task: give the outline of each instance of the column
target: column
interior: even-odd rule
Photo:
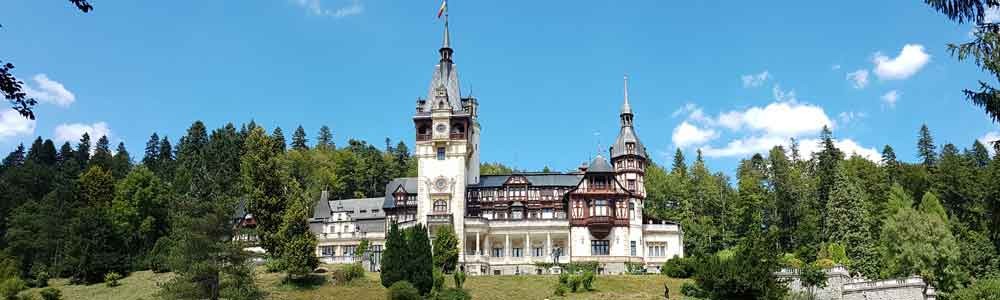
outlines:
[[[545,248],[546,246],[545,253],[546,257],[551,257],[552,253],[551,233],[547,231],[546,236],[546,243]]]
[[[530,240],[530,233],[526,233],[525,236],[524,250],[522,251],[526,251],[526,252],[524,256],[526,257],[530,257],[533,255],[532,250],[532,248]]]
[[[505,234],[504,253],[504,260],[508,262],[512,253],[510,249],[510,245],[509,234]]]
[[[485,239],[486,251],[490,251],[489,255],[486,256],[490,257],[492,254],[492,245],[491,238],[489,234],[488,233],[485,237]]]
[[[480,242],[480,234],[477,230],[476,234],[476,238],[475,255],[481,255]]]

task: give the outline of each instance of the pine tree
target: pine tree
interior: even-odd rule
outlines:
[[[57,160],[60,165],[64,164],[68,162],[74,161],[75,155],[72,147],[69,142],[64,142],[60,148],[59,152],[57,155]]]
[[[271,137],[275,147],[275,151],[279,153],[284,153],[286,149],[287,144],[282,130],[280,127],[276,127],[273,131]]]
[[[392,221],[386,237],[385,248],[382,253],[380,279],[383,286],[387,288],[391,286],[398,281],[405,280],[405,270],[404,265],[406,261],[404,257],[404,253],[409,252],[405,238],[399,229],[397,223]]]
[[[979,168],[986,168],[990,161],[990,156],[989,151],[986,146],[982,143],[980,141],[976,140],[973,145],[972,149],[969,155],[973,162],[975,162],[975,166]]]
[[[42,164],[49,165],[49,166],[53,165],[57,162],[58,158],[58,154],[53,142],[47,138],[42,145],[41,150],[39,154],[39,160]]]
[[[281,256],[281,238],[279,230],[283,222],[283,218],[288,203],[300,196],[299,186],[296,181],[292,179],[273,142],[266,134],[262,128],[255,128],[248,135],[244,144],[244,153],[241,158],[240,176],[243,193],[248,201],[249,212],[253,214],[258,223],[257,232],[262,247],[269,252]]]
[[[299,125],[293,134],[292,139],[292,143],[291,145],[293,150],[308,150],[308,144],[307,146],[308,140],[306,134],[302,126]]]
[[[687,173],[687,167],[683,153],[680,148],[677,148],[675,152],[672,166],[671,173],[686,179]]]
[[[918,144],[918,155],[922,160],[923,166],[929,169],[933,168],[936,163],[937,154],[933,139],[929,130],[926,124],[923,124],[920,129]]]
[[[24,165],[25,157],[25,148],[22,142],[17,148],[8,155],[3,161],[3,167],[7,168]]]
[[[336,147],[333,141],[333,136],[331,131],[328,126],[324,125],[320,129],[319,133],[317,137],[316,148],[323,150],[334,150]]]
[[[818,186],[817,190],[819,207],[823,208],[827,207],[831,192],[834,187],[838,170],[838,166],[843,159],[843,154],[835,145],[831,132],[828,127],[824,126],[820,135],[820,152],[816,156],[818,160],[815,171],[818,178]],[[821,216],[821,224],[827,224],[826,219],[829,212],[824,212]]]
[[[157,133],[154,132],[150,137],[149,141],[147,141],[142,162],[145,166],[151,170],[158,170],[158,162],[160,158],[160,139]]]
[[[43,145],[43,140],[39,135],[32,143],[27,152],[26,157],[26,161],[32,161],[37,163],[41,163],[40,153],[41,153]]]
[[[889,183],[897,182],[896,181],[899,175],[900,169],[900,164],[897,158],[893,148],[888,144],[883,147],[882,153],[882,157],[881,161],[883,166],[886,170],[888,177]]]
[[[444,272],[449,273],[455,270],[458,259],[459,252],[457,236],[451,226],[445,226],[437,230],[436,236],[433,242],[433,265]]]
[[[926,193],[922,202],[928,204],[920,206],[925,209],[918,211],[908,206],[908,200],[900,201],[894,199],[892,207],[904,206],[896,210],[895,214],[886,221],[881,235],[883,254],[886,259],[884,274],[888,277],[896,277],[916,275],[922,276],[940,291],[951,292],[959,285],[959,281],[963,276],[957,267],[960,251],[947,220],[941,217],[940,204],[934,205],[937,201],[932,193]],[[898,192],[894,192],[892,196],[897,198]]]
[[[770,150],[768,157],[768,163],[770,167],[769,178],[769,184],[773,193],[777,217],[776,224],[779,230],[778,239],[782,249],[788,252],[793,249],[794,233],[798,223],[798,218],[796,209],[800,203],[796,191],[795,180],[791,176],[791,163],[785,154],[784,148],[780,146],[776,146]]]
[[[281,238],[280,249],[280,257],[289,278],[295,279],[310,274],[320,263],[314,253],[316,248],[316,236],[310,231],[308,220],[312,215],[312,206],[308,198],[291,198],[277,235]]]
[[[947,144],[942,147],[942,152],[934,173],[931,174],[931,190],[940,198],[950,215],[954,215],[957,219],[966,222],[974,228],[980,228],[981,213],[983,209],[982,196],[984,192],[978,178],[975,163],[967,157],[959,154],[956,146],[952,144]]]
[[[421,223],[407,229],[406,235],[409,255],[409,259],[403,263],[407,265],[406,270],[407,281],[411,282],[421,293],[425,295],[429,294],[433,286],[433,261],[430,241],[427,230]]]
[[[115,177],[119,179],[124,178],[129,172],[132,166],[131,156],[130,155],[125,147],[124,143],[120,142],[116,148],[116,152],[112,160],[112,172]]]
[[[110,148],[110,144],[109,139],[105,136],[101,136],[95,146],[95,150],[92,158],[91,159],[90,165],[94,165],[99,166],[105,170],[112,170],[112,156]]]
[[[75,151],[76,155],[77,164],[82,167],[84,167],[88,165],[91,153],[91,142],[89,133],[84,132],[79,142]]]
[[[858,179],[847,175],[845,170],[837,173],[834,187],[830,195],[830,200],[827,204],[826,211],[828,215],[825,226],[827,242],[845,246],[848,257],[855,263],[852,271],[869,276],[877,275],[879,270],[877,262],[872,260],[877,256],[873,239],[870,232],[869,221],[865,204],[868,200],[868,195],[862,187]]]
[[[172,181],[174,176],[175,162],[175,150],[171,144],[168,136],[164,136],[160,142],[159,155],[156,164],[157,168],[153,169],[154,173],[155,173],[162,178]]]

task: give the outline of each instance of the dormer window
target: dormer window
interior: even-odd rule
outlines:
[[[627,142],[629,143],[626,143],[626,152],[629,154],[634,154],[635,152],[635,143],[631,142]]]

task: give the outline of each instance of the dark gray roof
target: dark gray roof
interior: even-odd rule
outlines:
[[[395,199],[393,193],[401,186],[409,194],[417,194],[417,188],[418,178],[414,178],[397,178],[388,183],[385,188],[385,195],[383,199],[383,208],[395,208]]]
[[[645,147],[636,135],[632,126],[623,126],[615,142],[610,149],[612,159],[618,158],[627,154],[626,149],[626,143],[634,143],[636,148],[636,155],[648,159],[648,156]]]
[[[325,190],[324,192],[322,192],[320,197],[314,205],[313,212],[313,219],[323,219],[328,218],[332,215],[331,210],[330,204],[328,200],[328,194]]]
[[[615,171],[610,164],[602,155],[598,154],[591,162],[586,172],[589,173],[612,173]]]
[[[321,222],[331,217],[334,212],[348,212],[352,219],[361,219],[384,218],[384,213],[381,208],[383,197],[369,198],[343,199],[335,200],[329,200],[329,195],[327,191],[323,191],[314,206],[313,211],[313,221]]]
[[[470,185],[470,187],[500,187],[512,176],[524,176],[532,186],[576,186],[579,182],[582,176],[578,174],[546,173],[540,173],[536,174],[521,174],[499,175],[484,175],[480,176],[480,182],[475,185]]]

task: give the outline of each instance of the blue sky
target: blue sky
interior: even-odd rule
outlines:
[[[482,160],[497,161],[525,169],[571,169],[613,141],[618,129],[618,112],[622,99],[622,75],[628,72],[637,131],[656,161],[668,163],[675,147],[682,146],[690,159],[696,147],[704,149],[711,168],[730,173],[739,159],[795,136],[808,151],[821,125],[831,125],[843,148],[866,155],[892,144],[900,158],[913,161],[919,124],[927,122],[938,143],[952,142],[964,148],[985,135],[1000,136],[1000,127],[963,99],[960,90],[988,77],[969,63],[957,62],[946,52],[945,43],[968,40],[971,26],[954,24],[919,1],[489,1],[453,0],[450,5],[453,48],[464,95],[471,91],[481,102]],[[288,135],[301,123],[312,137],[323,123],[332,126],[338,145],[353,137],[381,145],[385,137],[413,144],[412,114],[416,97],[425,97],[441,41],[442,22],[434,18],[439,0],[94,1],[97,10],[84,15],[66,1],[5,1],[0,12],[2,59],[16,64],[15,72],[40,100],[37,123],[20,120],[8,112],[0,113],[0,149],[9,149],[38,135],[66,139],[85,131],[109,133],[113,142],[124,141],[132,153],[138,156],[152,131],[176,141],[193,120],[204,120],[209,127],[255,120],[269,129],[280,125]]]

